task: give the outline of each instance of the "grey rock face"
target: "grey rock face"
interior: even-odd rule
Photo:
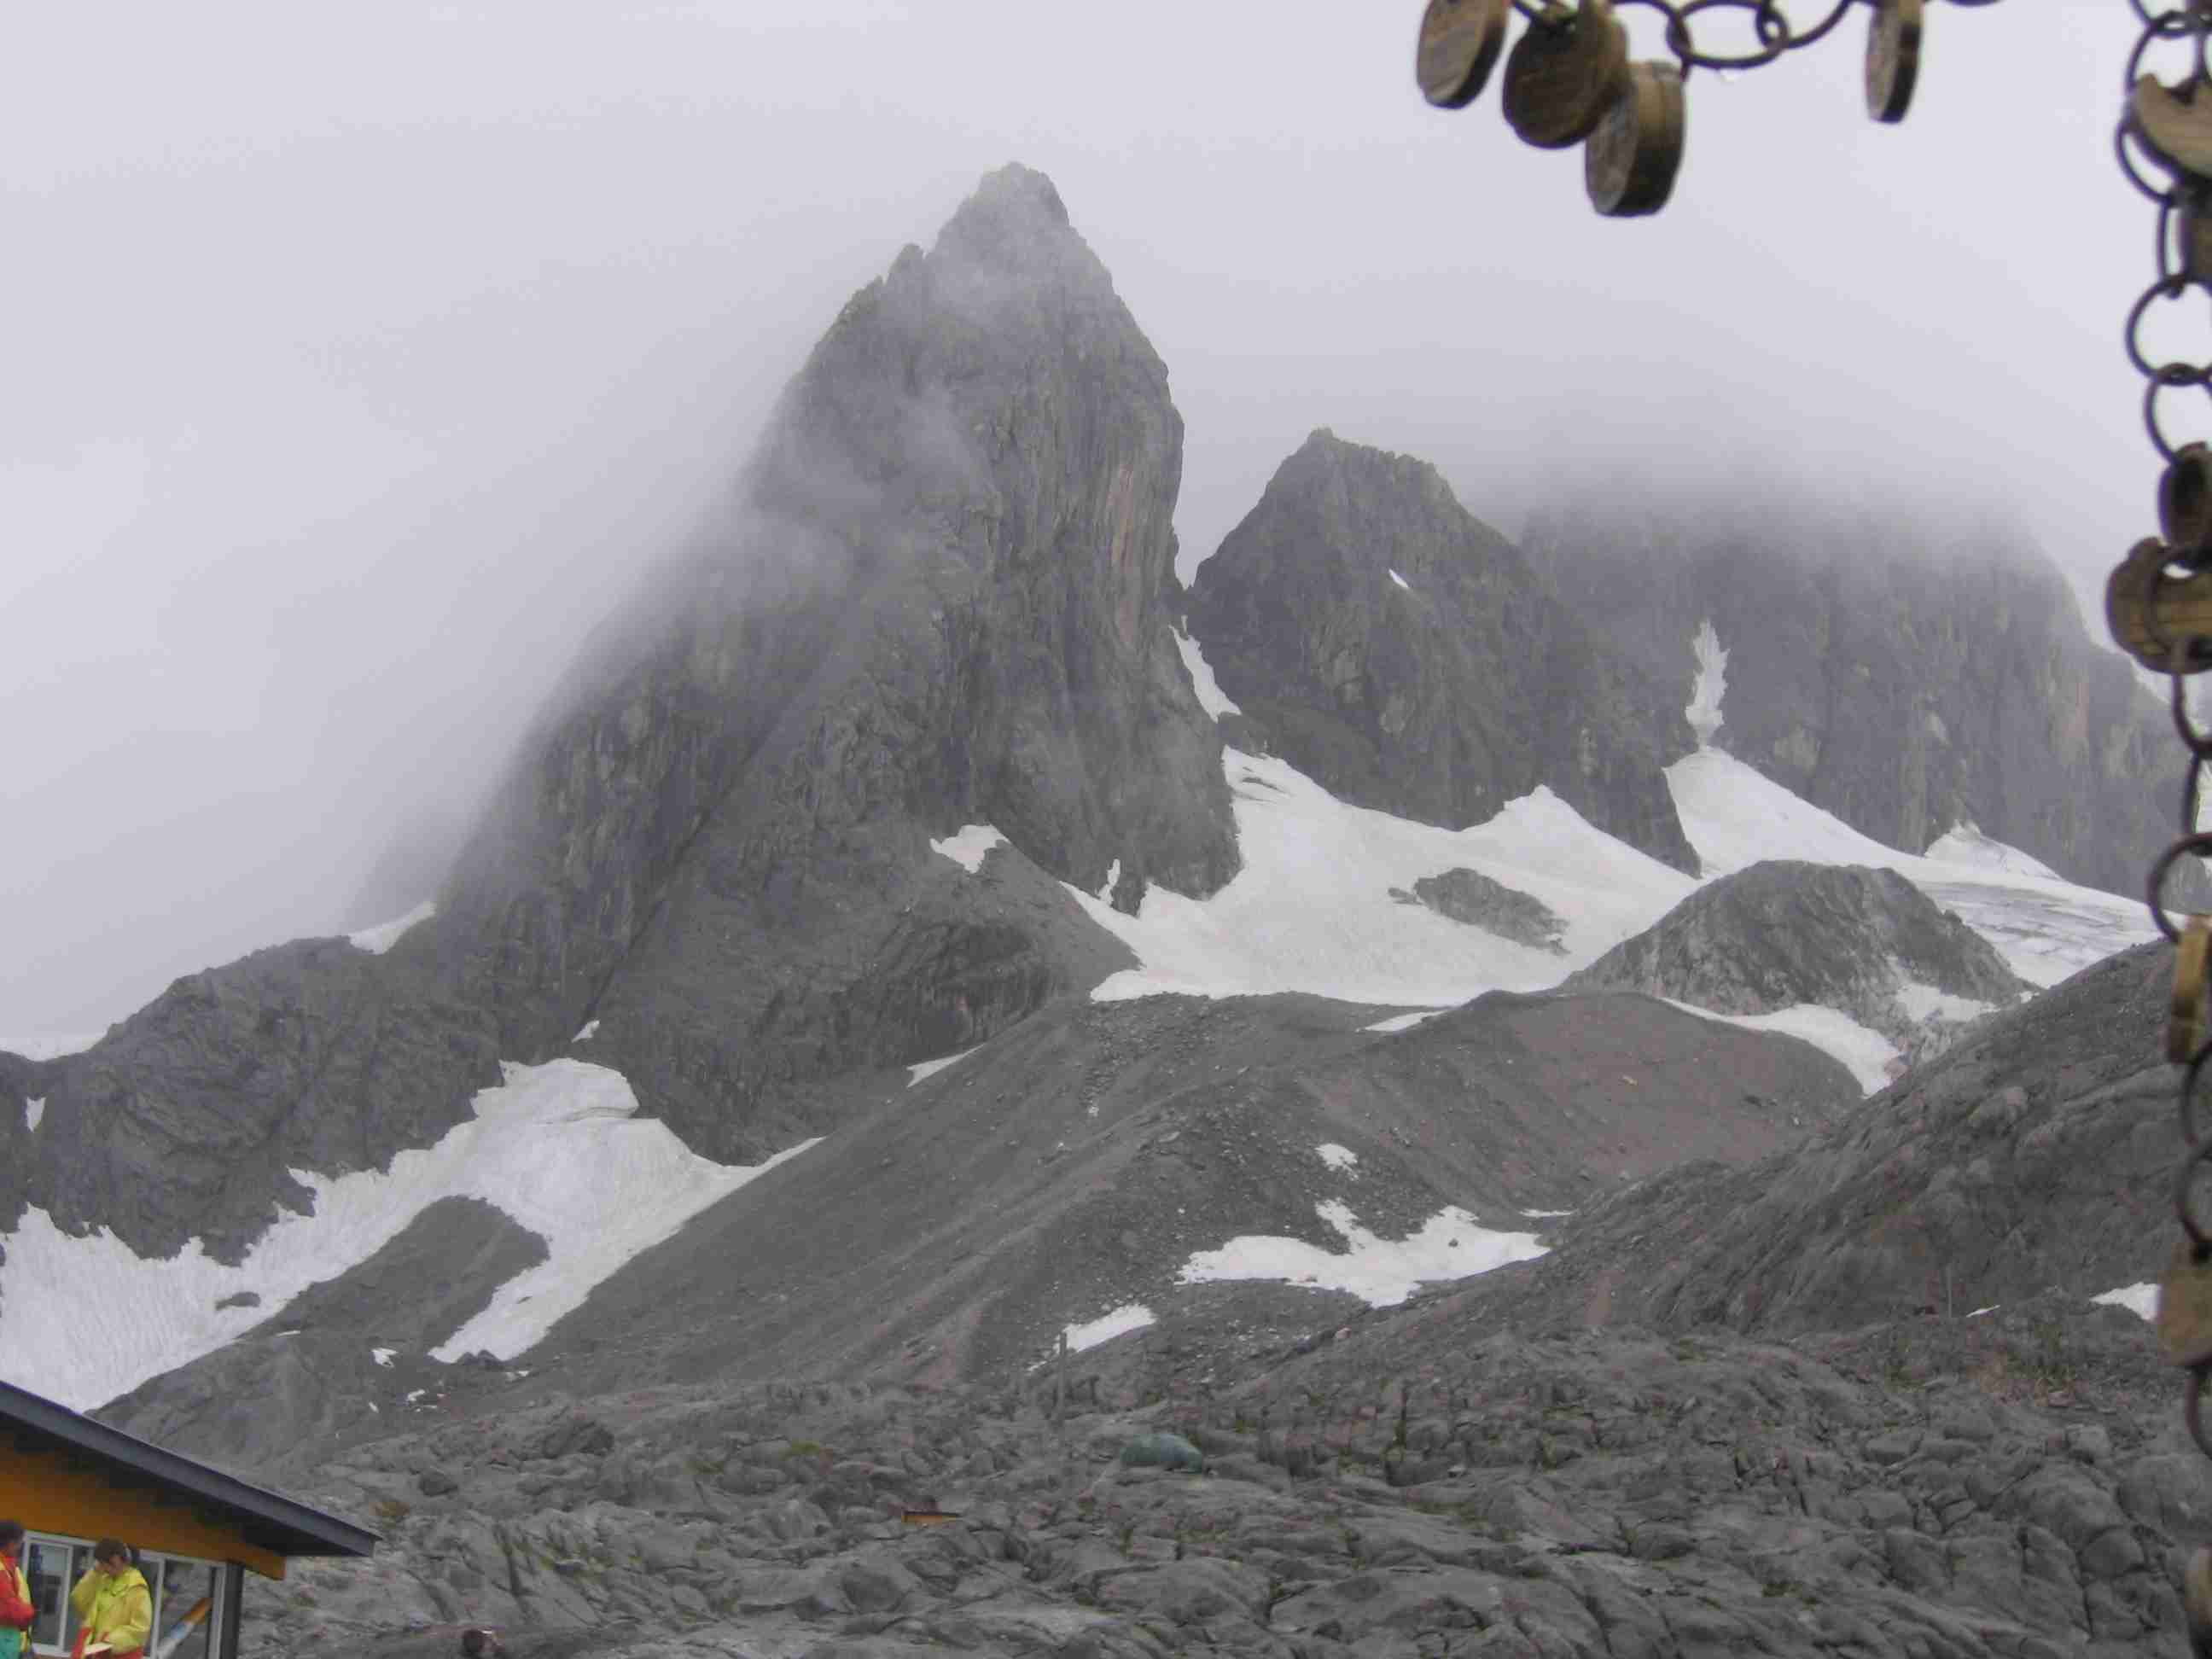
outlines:
[[[1531,520],[1523,545],[1575,614],[1661,684],[1670,705],[1687,702],[1695,673],[1691,638],[1709,620],[1729,658],[1717,745],[1880,842],[1916,854],[1961,822],[2030,854],[2074,881],[2125,894],[2139,891],[2151,860],[2172,837],[2183,758],[2163,709],[2136,684],[2124,659],[2096,646],[2061,573],[2029,546],[1991,535],[1955,548],[1938,545],[1903,515],[1771,505],[1756,514],[1718,503],[1669,519],[1583,505]]]
[[[1417,879],[1411,890],[1392,889],[1391,896],[1401,902],[1422,904],[1451,920],[1534,948],[1565,955],[1565,947],[1559,941],[1566,923],[1540,901],[1471,869],[1456,868]]]
[[[269,1468],[295,1458],[309,1446],[331,1446],[381,1427],[380,1395],[396,1406],[418,1381],[431,1384],[441,1368],[423,1357],[487,1305],[498,1285],[546,1259],[544,1242],[481,1199],[447,1198],[425,1207],[392,1241],[343,1275],[308,1288],[263,1322],[210,1354],[155,1377],[99,1409],[100,1419],[167,1448],[228,1467]]]
[[[1189,625],[1222,689],[1278,752],[1344,799],[1427,822],[1456,828],[1486,820],[1510,800],[1546,784],[1593,823],[1679,869],[1696,870],[1663,776],[1663,767],[1695,746],[1681,710],[1687,697],[1601,647],[1599,637],[1556,601],[1515,547],[1463,508],[1431,465],[1347,442],[1318,431],[1279,468],[1258,505],[1199,568],[1189,594]]]
[[[2012,1006],[2028,992],[1986,941],[1893,871],[1768,860],[1701,888],[1646,932],[1621,944],[1568,981],[1570,987],[1629,988],[1726,1013],[1760,1015],[1808,1003],[1835,1008],[1917,1054],[1927,1051],[1962,1024],[1990,1009]],[[1977,1006],[1951,1012],[1924,994],[1930,990]]]
[[[1837,1330],[1919,1313],[2011,1304],[2054,1288],[2077,1300],[2158,1277],[2176,1235],[2171,1194],[2179,1149],[2173,1123],[2174,1073],[2164,1061],[2161,1032],[2171,980],[2171,949],[2159,943],[2118,955],[2021,1006],[1978,1021],[1954,1046],[1789,1154],[1729,1170],[1684,1166],[1589,1212],[1538,1273],[1486,1286],[1498,1318],[1535,1306],[1665,1329],[1714,1322],[1747,1331]]]
[[[39,1131],[32,1136],[21,1112],[0,1112],[0,1141],[10,1200],[3,1222],[12,1227],[26,1202],[45,1206],[65,1231],[105,1224],[140,1253],[165,1255],[198,1236],[219,1259],[231,1260],[274,1218],[277,1203],[304,1208],[309,1195],[287,1172],[296,1168],[331,1174],[382,1167],[398,1149],[430,1144],[468,1115],[473,1092],[501,1081],[495,1034],[483,1012],[444,995],[426,979],[339,939],[299,940],[179,981],[88,1051],[44,1063],[26,1093],[48,1102]]]
[[[725,537],[694,556],[657,616],[630,619],[625,645],[531,749],[442,898],[434,946],[470,995],[495,1008],[510,1056],[544,1056],[592,1017],[647,1106],[707,1151],[760,1151],[752,1119],[820,1079],[979,1039],[1103,969],[1094,930],[1049,880],[1033,880],[1016,903],[986,903],[927,842],[971,823],[995,825],[1035,870],[1095,891],[1118,861],[1125,906],[1150,883],[1206,894],[1238,867],[1218,733],[1197,706],[1171,641],[1170,605],[1182,431],[1161,364],[1042,175],[1012,167],[988,178],[926,254],[913,247],[849,303],[787,393]]]

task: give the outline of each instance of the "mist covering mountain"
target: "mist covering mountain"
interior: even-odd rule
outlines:
[[[2143,1322],[2124,1310],[2164,1253],[2150,1180],[2172,1152],[2154,1039],[2161,956],[2127,902],[2166,789],[2156,712],[2032,556],[1994,543],[1932,566],[1894,523],[1658,524],[1593,498],[1504,538],[1424,464],[1316,431],[1182,591],[1173,576],[1182,431],[1162,364],[1047,179],[1011,166],[849,301],[793,383],[711,531],[653,571],[549,707],[421,909],[374,933],[289,943],[180,981],[82,1054],[0,1057],[0,1362],[127,1427],[380,1524],[381,1561],[253,1592],[259,1650],[428,1652],[461,1620],[502,1621],[518,1659],[576,1651],[1159,1653],[2121,1653],[2179,1632],[2178,1552],[2212,1498],[2212,1467],[2184,1455]],[[1320,953],[1455,964],[1449,1006],[1350,982],[1328,996],[1262,988],[1218,968],[1227,933],[1252,961]],[[99,1272],[141,1299],[140,1347],[87,1357],[47,1339],[48,1311]],[[1202,1478],[1115,1462],[1137,1434],[1175,1427],[1211,1461]]]

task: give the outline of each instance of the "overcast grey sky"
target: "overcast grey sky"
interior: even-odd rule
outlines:
[[[1686,164],[1672,206],[1654,222],[1602,222],[1585,205],[1579,155],[1523,148],[1498,118],[1496,88],[1456,115],[1427,109],[1410,82],[1418,2],[1123,0],[1102,9],[996,0],[379,0],[377,4],[73,3],[15,9],[0,66],[0,205],[8,226],[0,428],[0,1034],[98,1029],[185,973],[287,937],[342,927],[368,870],[410,823],[459,809],[637,564],[702,512],[816,334],[906,240],[925,241],[985,169],[1017,159],[1047,171],[1165,360],[1188,428],[1181,529],[1187,567],[1246,511],[1277,463],[1315,426],[1436,459],[1474,510],[1511,532],[1547,469],[1595,478],[1623,462],[1699,479],[1801,468],[1846,490],[1929,492],[2014,514],[2088,591],[2150,519],[2154,474],[2117,330],[2148,275],[2150,210],[2119,182],[2108,141],[2132,25],[2122,0],[1931,6],[1918,106],[1902,128],[1876,128],[1860,102],[1861,18],[1799,58],[1729,81],[1694,78]]]

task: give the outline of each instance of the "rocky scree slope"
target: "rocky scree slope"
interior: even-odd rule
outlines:
[[[2139,686],[2126,660],[2094,641],[2064,578],[2051,562],[2016,538],[1986,534],[1946,545],[1903,516],[1829,510],[1801,497],[1788,502],[1708,502],[1675,513],[1640,513],[1589,501],[1531,518],[1522,545],[1571,611],[1662,688],[1663,707],[1686,702],[1699,671],[1690,641],[1710,622],[1727,654],[1725,714],[1714,742],[1790,790],[1884,843],[1916,854],[1962,823],[2029,854],[2075,883],[2136,894],[2151,861],[2171,840],[2183,759],[2164,709]]]
[[[1188,593],[1188,624],[1224,693],[1239,706],[1245,747],[1257,739],[1346,800],[1453,829],[1486,820],[1509,801],[1547,784],[1591,823],[1680,870],[1697,872],[1662,771],[1695,744],[1682,713],[1688,692],[1626,664],[1553,596],[1513,545],[1462,507],[1432,465],[1346,441],[1317,430],[1274,474],[1259,503],[1199,568]]]
[[[1759,863],[1704,886],[1648,931],[1620,945],[1565,981],[1569,988],[1625,988],[1729,1014],[1759,1015],[1811,1003],[1835,1009],[1886,1036],[1916,1060],[1941,1051],[1972,1018],[2019,1001],[2031,989],[2008,968],[1990,944],[1893,871],[1778,860]]]
[[[504,1410],[555,1393],[601,1393],[668,1379],[873,1375],[933,1383],[1019,1375],[1051,1351],[1059,1330],[1134,1303],[1170,1320],[1194,1297],[1232,1318],[1280,1293],[1270,1285],[1186,1284],[1187,1264],[1237,1237],[1299,1241],[1320,1252],[1348,1247],[1326,1211],[1339,1205],[1380,1238],[1403,1240],[1455,1205],[1494,1232],[1530,1235],[1553,1224],[1528,1212],[1559,1212],[1687,1158],[1747,1158],[1794,1144],[1858,1098],[1844,1068],[1797,1039],[1718,1025],[1632,995],[1486,998],[1399,1034],[1367,1031],[1375,1011],[1303,997],[1060,1003],[867,1113],[802,1157],[767,1173],[617,1273],[528,1353],[502,1366],[448,1366],[428,1358],[535,1240],[482,1206],[435,1206],[370,1261],[306,1293],[241,1340],[143,1384],[101,1410],[103,1419],[191,1454],[294,1474],[420,1411]],[[408,1264],[443,1261],[441,1298],[420,1295]],[[1448,1277],[1474,1269],[1448,1250],[1433,1271]]]
[[[346,1453],[304,1494],[386,1530],[373,1565],[302,1563],[284,1585],[252,1583],[246,1612],[253,1651],[283,1656],[345,1648],[401,1659],[448,1654],[462,1621],[498,1624],[515,1659],[562,1659],[585,1634],[599,1654],[716,1653],[881,1659],[931,1651],[1092,1656],[1231,1650],[1292,1659],[1451,1654],[1622,1655],[2121,1656],[2180,1639],[2177,1567],[2212,1498],[2212,1465],[2182,1447],[2165,1375],[2133,1315],[2079,1308],[1792,1343],[1595,1333],[1553,1339],[1465,1331],[1434,1300],[1364,1320],[1329,1341],[1210,1382],[1188,1364],[1154,1404],[1074,1410],[1056,1432],[1048,1391],[778,1385],[654,1389],[417,1428]],[[1114,1460],[1133,1436],[1156,1426],[1184,1432],[1206,1454],[1203,1476],[1132,1470]],[[922,1527],[901,1517],[927,1506],[957,1518]]]
[[[2171,978],[2171,951],[2157,944],[2116,956],[2023,1005],[1978,1021],[1949,1049],[1788,1153],[1734,1169],[1683,1165],[1578,1213],[1551,1257],[1474,1280],[1468,1291],[1491,1319],[1569,1317],[1576,1325],[1625,1322],[1666,1330],[1714,1324],[1754,1334],[1849,1328],[1873,1322],[2008,1304],[2055,1288],[2076,1299],[2157,1279],[2177,1236],[2171,1199],[2179,1151],[2172,1069],[2163,1061],[2163,1028]]]

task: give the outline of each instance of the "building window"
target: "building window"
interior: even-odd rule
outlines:
[[[150,1591],[154,1620],[148,1643],[148,1659],[210,1659],[221,1624],[222,1572],[217,1563],[142,1550],[135,1557]],[[28,1534],[23,1565],[37,1616],[30,1635],[35,1650],[53,1659],[66,1659],[77,1638],[76,1619],[70,1603],[70,1591],[92,1565],[92,1547],[89,1541],[35,1533]]]

